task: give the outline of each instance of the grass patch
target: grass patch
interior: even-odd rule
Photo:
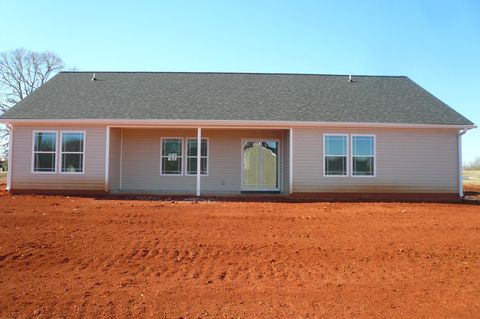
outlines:
[[[480,186],[480,170],[464,170],[463,173],[463,181],[466,183],[475,184],[479,184]]]

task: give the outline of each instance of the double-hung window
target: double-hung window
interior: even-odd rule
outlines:
[[[56,132],[46,131],[38,131],[34,133],[33,160],[33,171],[35,172],[56,173],[56,156],[57,134]]]
[[[84,152],[85,132],[61,132],[61,173],[84,173]]]
[[[197,139],[187,139],[187,175],[197,175]],[[200,152],[201,160],[200,169],[201,175],[208,175],[208,139],[201,139],[201,148]]]
[[[348,159],[347,134],[326,134],[324,137],[324,176],[347,176],[347,157]]]
[[[352,155],[352,176],[375,176],[375,137],[372,135],[352,135],[351,139]]]
[[[161,175],[182,175],[183,153],[183,139],[179,138],[163,138],[161,141]]]

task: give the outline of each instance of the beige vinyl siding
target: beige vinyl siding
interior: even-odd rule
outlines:
[[[120,175],[121,153],[121,128],[110,128],[109,163],[109,189],[112,191],[118,191],[120,188]]]
[[[405,129],[327,128],[295,128],[293,142],[293,192],[371,192],[382,193],[411,192],[434,193],[456,193],[458,189],[458,166],[457,131],[448,130]],[[349,134],[349,148],[350,146],[350,134],[374,134],[376,138],[376,177],[341,177],[323,176],[323,135],[327,133],[344,133]]]
[[[182,193],[194,194],[196,190],[196,176],[160,176],[160,142],[162,137],[197,138],[197,129],[131,129],[123,128],[122,181],[122,192]],[[236,194],[241,192],[241,142],[243,138],[271,138],[282,139],[282,131],[252,130],[223,130],[203,129],[202,138],[209,138],[208,176],[201,176],[201,194]],[[281,146],[281,153],[284,147]]]
[[[13,156],[14,160],[12,164],[12,189],[21,189],[42,190],[46,189],[59,190],[104,190],[105,164],[105,127],[81,126],[31,126],[15,125],[15,133],[13,137]],[[57,173],[36,173],[32,172],[32,153],[33,131],[58,131],[57,140],[57,148],[61,131],[85,131],[84,170],[84,174],[64,174],[59,171],[59,163],[60,149],[57,153]]]

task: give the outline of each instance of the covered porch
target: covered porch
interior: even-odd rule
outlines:
[[[150,127],[112,126],[107,128],[106,184],[105,191],[120,194],[166,194],[203,196],[210,195],[258,194],[291,194],[291,129],[263,128],[175,127]]]

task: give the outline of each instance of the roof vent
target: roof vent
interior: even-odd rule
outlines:
[[[348,82],[353,82],[352,77],[353,76],[349,75],[348,80]]]
[[[91,81],[95,81],[96,79],[96,75],[94,72],[91,79]]]

